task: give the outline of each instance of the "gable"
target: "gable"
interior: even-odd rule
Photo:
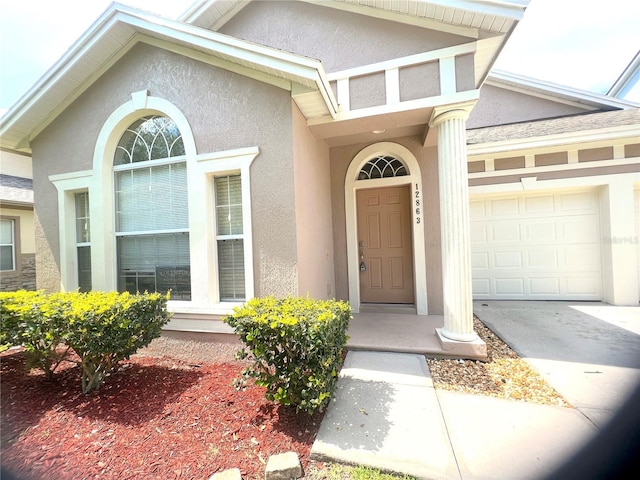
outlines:
[[[288,1],[270,1],[266,2],[251,2],[217,31],[230,36],[315,59],[320,60],[327,72],[334,72],[369,64],[466,43],[476,39],[466,36],[443,32],[362,15],[314,4]]]
[[[210,152],[240,148],[258,142],[266,147],[274,143],[278,150],[285,152],[291,142],[286,137],[291,121],[291,97],[285,90],[147,44],[137,44],[61,113],[59,118],[32,140],[34,160],[37,164],[43,157],[41,152],[46,152],[47,162],[40,163],[40,169],[52,175],[69,171],[88,170],[92,168],[93,154],[100,131],[111,114],[130,99],[132,93],[147,89],[150,95],[163,98],[177,106],[188,120],[199,152]],[[259,130],[254,125],[262,125]]]
[[[2,147],[11,150],[29,152],[31,141],[120,58],[139,43],[145,43],[258,80],[290,92],[304,114],[308,116],[334,115],[337,107],[321,64],[316,60],[254,44],[189,25],[184,24],[116,4],[112,4],[102,16],[69,50],[0,120],[0,138]]]

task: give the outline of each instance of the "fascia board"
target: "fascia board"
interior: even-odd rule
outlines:
[[[629,86],[630,83],[635,84],[638,80],[640,73],[640,49],[630,63],[616,80],[607,93],[608,95],[616,97],[625,92]]]
[[[568,104],[582,107],[589,106],[600,108],[605,107],[622,109],[635,108],[640,106],[636,103],[566,86],[551,83],[525,76],[497,70],[493,70],[489,75],[486,81],[487,84],[525,93],[536,96],[562,101]]]
[[[494,154],[519,150],[527,150],[571,144],[595,142],[606,140],[613,140],[623,138],[632,138],[637,137],[638,131],[638,125],[624,125],[622,126],[600,129],[585,130],[554,135],[522,138],[495,142],[488,142],[476,144],[467,144],[467,152],[468,156],[474,156]]]
[[[192,24],[196,24],[196,23],[199,18],[216,0],[199,0],[192,3],[183,13],[179,15],[177,19],[178,21]]]

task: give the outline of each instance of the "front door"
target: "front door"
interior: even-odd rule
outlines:
[[[358,246],[360,273],[360,303],[383,303],[414,304],[414,294],[410,195],[409,185],[404,186],[357,190]]]

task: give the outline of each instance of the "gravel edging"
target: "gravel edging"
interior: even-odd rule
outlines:
[[[474,329],[487,346],[488,361],[484,362],[470,360],[426,358],[436,388],[473,394],[488,395],[500,398],[567,407],[572,407],[561,395],[546,382],[542,376],[485,325],[474,315]]]

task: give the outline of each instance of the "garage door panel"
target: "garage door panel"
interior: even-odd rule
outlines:
[[[552,247],[547,248],[542,248],[535,250],[530,250],[526,252],[526,260],[527,258],[526,266],[530,269],[556,269],[560,267],[558,251]]]
[[[524,286],[526,281],[522,278],[495,278],[495,294],[505,296],[521,296],[525,294]]]
[[[524,199],[525,211],[527,213],[544,213],[553,212],[555,209],[555,204],[553,195],[546,195],[544,196],[539,196],[527,198]]]
[[[490,208],[489,213],[492,217],[496,217],[508,215],[517,215],[520,213],[519,208],[519,204],[518,197],[514,197],[491,200],[489,203]]]
[[[525,193],[496,198],[473,199],[474,211],[481,213],[481,217],[471,216],[473,289],[476,298],[586,300],[599,300],[601,296],[601,256],[597,191],[593,189],[585,191],[541,193]]]
[[[470,214],[471,218],[480,219],[486,217],[485,201],[470,201]]]
[[[566,291],[567,295],[599,295],[601,290],[601,285],[600,276],[591,275],[578,276],[580,277],[575,276],[566,278]]]
[[[564,246],[564,265],[567,269],[575,271],[585,270],[600,271],[601,267],[600,250],[599,245],[584,245]]]
[[[533,295],[544,295],[557,296],[561,294],[560,283],[560,279],[556,277],[540,277],[536,278],[528,278],[529,286],[529,293]]]
[[[488,278],[473,278],[472,283],[472,288],[475,295],[480,298],[487,298],[492,295],[491,284],[491,280]]]
[[[474,243],[486,243],[488,239],[487,226],[477,223],[479,224],[472,224],[470,229],[471,241]]]
[[[522,252],[518,251],[505,251],[503,252],[495,252],[493,255],[493,268],[513,268],[522,269]]]
[[[594,239],[598,239],[599,235],[599,218],[595,215],[590,215],[581,217],[575,216],[564,218],[559,222],[561,227],[561,238],[564,242],[575,243],[594,243]]]
[[[485,269],[489,268],[489,254],[486,252],[473,252],[471,255],[471,264],[473,269]]]
[[[523,222],[523,226],[524,236],[522,240],[525,242],[537,243],[548,242],[556,242],[558,239],[556,222],[552,221],[533,221],[529,222]]]
[[[490,237],[491,241],[495,243],[505,243],[516,242],[520,241],[520,226],[511,222],[500,222],[490,226],[491,232],[492,233]]]
[[[558,202],[558,210],[563,212],[580,213],[596,213],[598,206],[597,199],[592,192],[579,192],[581,193],[562,194],[557,196]]]

